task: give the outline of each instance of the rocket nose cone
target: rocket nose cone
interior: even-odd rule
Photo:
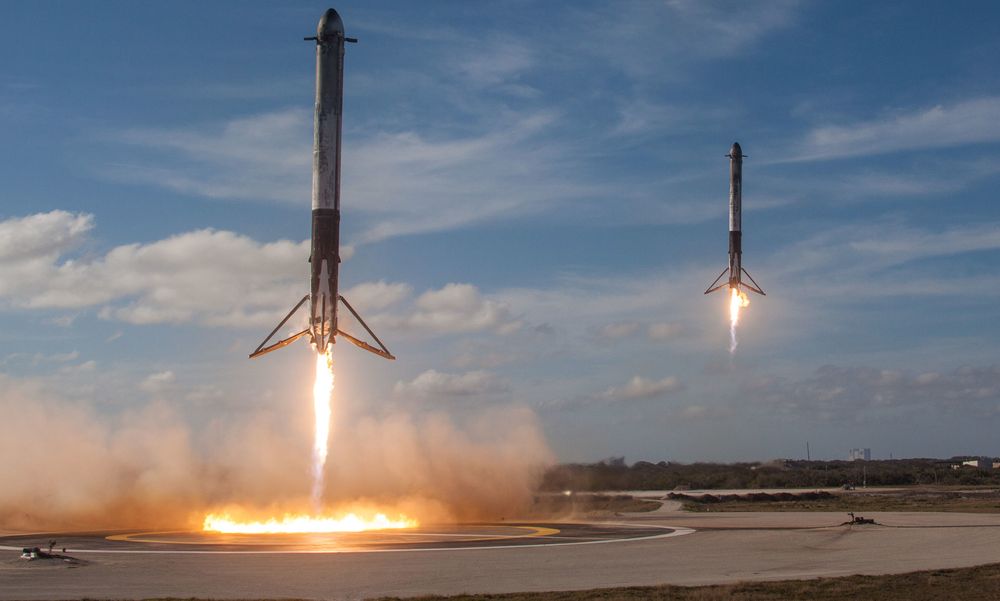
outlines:
[[[331,8],[324,13],[319,22],[317,29],[317,36],[322,39],[328,36],[338,35],[343,36],[344,32],[343,21],[335,9]]]
[[[742,151],[739,143],[738,142],[734,142],[731,148],[731,154],[734,156],[742,156]]]

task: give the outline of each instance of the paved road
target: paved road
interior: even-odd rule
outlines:
[[[362,599],[373,596],[441,593],[567,590],[627,585],[696,584],[857,574],[875,574],[1000,562],[1000,514],[872,513],[883,526],[839,527],[846,517],[839,513],[699,513],[659,512],[655,515],[628,517],[626,523],[696,529],[693,534],[663,538],[643,538],[611,544],[536,545],[507,548],[394,553],[190,554],[79,553],[90,565],[74,568],[22,564],[13,559],[0,562],[0,599],[135,598],[158,596],[232,598],[293,597],[334,599]]]

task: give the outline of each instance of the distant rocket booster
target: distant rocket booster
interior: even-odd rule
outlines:
[[[249,357],[254,358],[285,346],[304,336],[308,337],[318,353],[326,353],[338,334],[363,349],[391,360],[395,358],[338,291],[340,258],[339,253],[342,110],[343,106],[343,74],[345,43],[358,40],[345,37],[343,22],[335,9],[328,9],[319,21],[316,37],[304,38],[316,42],[316,80],[312,188],[312,221],[310,293],[299,302]],[[306,329],[269,346],[264,346],[306,301],[310,300],[310,320]],[[342,302],[379,346],[373,346],[338,329],[337,301]]]
[[[749,273],[742,267],[741,228],[742,198],[742,164],[744,156],[739,143],[733,143],[730,152],[727,156],[730,160],[729,226],[729,264],[703,294],[708,294],[725,287],[739,291],[743,288],[761,295],[766,295]],[[744,274],[749,279],[749,283],[743,281]],[[728,281],[721,282],[728,272]]]

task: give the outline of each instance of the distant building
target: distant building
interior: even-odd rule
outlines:
[[[992,458],[982,457],[970,460],[963,461],[961,465],[975,468],[986,471],[989,471],[998,466],[993,462]]]
[[[871,452],[870,448],[854,448],[849,450],[849,461],[856,461],[860,460],[869,461],[871,460]]]

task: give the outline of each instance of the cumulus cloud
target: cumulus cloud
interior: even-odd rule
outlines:
[[[394,394],[401,396],[413,396],[421,398],[448,397],[464,397],[505,392],[509,390],[509,384],[492,372],[481,370],[471,371],[459,374],[444,373],[431,369],[420,374],[413,380],[409,382],[397,382],[394,388]]]
[[[679,379],[675,376],[671,376],[658,380],[650,380],[639,376],[635,376],[623,386],[608,388],[603,395],[605,399],[622,401],[629,400],[650,399],[681,390],[683,387]]]
[[[57,210],[18,218],[11,218],[0,222],[0,255],[4,261],[28,269],[38,264],[51,260],[62,252],[78,246],[93,227],[93,215],[77,214]]]
[[[383,280],[368,282],[359,284],[347,290],[343,294],[353,306],[362,307],[370,311],[375,311],[385,309],[402,301],[412,293],[412,287],[402,283],[388,283]]]
[[[0,222],[0,303],[19,308],[41,309],[96,308],[101,318],[134,324],[197,323],[212,326],[247,327],[272,327],[306,291],[308,241],[296,242],[285,240],[263,243],[232,232],[206,229],[179,234],[159,241],[121,245],[101,254],[73,257],[73,252],[87,241],[86,234],[93,226],[93,216],[56,211]],[[414,299],[411,285],[383,280],[361,283],[344,292],[351,303],[374,322],[425,333],[448,334],[488,331],[508,335],[524,326],[503,301],[486,297],[472,284],[450,283],[439,289],[427,290]]]
[[[75,257],[71,253],[83,244],[94,222],[92,215],[77,215],[61,211],[51,212],[0,221],[0,302],[16,307],[43,309],[100,307],[100,317],[139,324],[196,322],[208,325],[259,326],[272,324],[302,293],[304,279],[303,258],[308,256],[307,242],[280,241],[264,244],[230,231],[199,230],[148,243],[116,246],[103,255]]]
[[[523,322],[514,317],[505,303],[484,297],[476,286],[469,284],[449,283],[440,289],[424,292],[415,301],[413,310],[406,315],[393,317],[389,316],[383,317],[383,321],[395,327],[411,329],[434,333],[458,333],[491,330],[501,334],[509,334],[523,327]]]

